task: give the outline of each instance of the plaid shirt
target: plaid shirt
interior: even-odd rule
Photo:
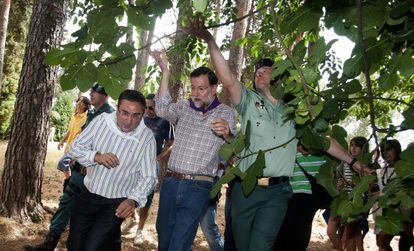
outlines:
[[[228,121],[230,130],[234,136],[236,132],[236,127],[235,112],[229,106],[222,104],[204,114],[191,108],[188,100],[180,101],[176,103],[172,103],[171,97],[168,93],[162,97],[155,97],[157,115],[167,120],[171,123],[175,125],[175,137],[171,155],[168,164],[168,169],[185,174],[215,176],[219,160],[219,150],[224,140],[213,133],[211,124],[214,119],[223,119]]]

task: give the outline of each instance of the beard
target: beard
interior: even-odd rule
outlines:
[[[194,98],[192,96],[192,100],[197,108],[204,109],[205,109],[213,102],[214,98],[215,97],[211,94],[209,94],[209,95],[205,101],[200,100],[202,99]]]

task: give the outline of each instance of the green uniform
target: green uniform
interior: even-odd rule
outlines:
[[[256,186],[253,191],[248,197],[244,196],[240,182],[235,182],[231,195],[231,206],[232,226],[237,249],[240,251],[259,250],[263,251],[272,250],[273,245],[285,215],[289,201],[292,195],[292,189],[287,179],[280,179],[284,181],[268,186]],[[265,153],[265,162],[264,177],[273,177],[292,176],[295,160],[297,141],[295,137],[296,132],[293,121],[287,119],[284,115],[284,106],[281,100],[278,104],[274,105],[264,96],[252,90],[242,87],[241,99],[236,108],[241,117],[242,129],[245,133],[247,123],[250,119],[251,126],[250,143],[250,151],[255,152],[268,149],[287,143],[284,147],[281,147]],[[253,156],[242,160],[239,166],[242,171],[246,171],[255,160],[258,155]]]

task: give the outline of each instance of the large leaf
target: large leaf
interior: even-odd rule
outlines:
[[[368,191],[369,187],[369,186],[372,182],[376,180],[376,175],[371,175],[367,176],[364,176],[357,184],[352,190],[351,194],[354,198],[359,197],[357,198],[362,198],[364,193]]]
[[[280,31],[284,34],[293,33],[293,31],[297,29],[298,34],[299,33],[313,29],[317,28],[319,25],[319,20],[323,13],[321,9],[313,8],[309,6],[303,6],[298,9],[285,17],[282,21],[280,25]]]
[[[207,6],[208,2],[208,0],[193,0],[193,4],[195,9],[199,12],[203,13],[205,10]]]
[[[362,64],[363,66],[362,57],[359,55],[357,55],[345,61],[344,66],[343,73],[349,78],[354,78],[358,76],[362,70]]]
[[[246,171],[246,176],[244,177],[242,186],[244,195],[249,196],[252,191],[253,191],[255,187],[257,182],[257,178],[263,176],[263,170],[265,167],[265,155],[263,151],[261,150],[260,149],[257,157],[255,161]]]
[[[332,128],[332,137],[337,140],[340,145],[345,149],[347,149],[347,143],[345,139],[347,137],[347,133],[345,129],[342,127],[338,125],[334,125]]]
[[[377,216],[375,222],[381,229],[390,234],[395,235],[399,233],[402,229],[402,220],[405,218],[404,215],[393,210],[385,210],[387,211],[380,216]]]

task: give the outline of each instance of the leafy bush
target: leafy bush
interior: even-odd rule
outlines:
[[[74,114],[75,110],[74,105],[74,101],[78,97],[74,91],[66,91],[59,93],[55,102],[52,109],[51,116],[51,126],[55,127],[55,131],[54,140],[59,141],[67,131],[67,128],[69,124],[71,116]]]

